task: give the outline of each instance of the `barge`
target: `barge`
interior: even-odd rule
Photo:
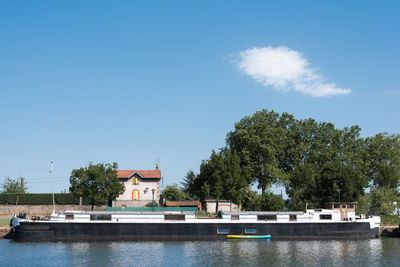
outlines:
[[[103,212],[63,211],[44,219],[35,217],[30,219],[14,215],[11,222],[10,238],[17,240],[142,240],[224,240],[231,236],[270,236],[274,239],[312,239],[375,238],[379,236],[380,217],[372,217],[366,218],[359,216],[349,220],[343,220],[339,211],[326,209],[307,209],[306,212],[267,212],[263,211],[243,212],[220,212],[217,218],[196,218],[195,212]]]

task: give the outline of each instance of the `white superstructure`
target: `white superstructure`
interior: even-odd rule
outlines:
[[[380,227],[380,217],[378,216],[367,218],[360,216],[350,220],[342,221],[340,212],[336,210],[322,209],[307,209],[307,212],[272,212],[260,211],[238,212],[221,212],[217,218],[196,218],[195,212],[105,212],[98,211],[94,212],[76,211],[63,211],[57,214],[54,214],[49,218],[37,220],[27,219],[23,219],[13,216],[13,227],[17,226],[20,221],[39,222],[54,222],[77,223],[81,222],[92,223],[168,223],[172,222],[177,223],[272,223],[276,224],[283,223],[348,223],[369,222],[371,228]]]

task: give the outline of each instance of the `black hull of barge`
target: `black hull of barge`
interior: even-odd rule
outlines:
[[[321,239],[374,238],[379,237],[379,227],[371,229],[369,223],[356,222],[334,223],[84,223],[44,222],[22,222],[15,229],[13,239],[18,240],[114,240],[209,240],[227,239],[227,234],[217,234],[217,227],[229,227],[229,234],[236,235],[245,235],[245,227],[256,227],[257,231],[256,235],[271,235],[273,239]]]

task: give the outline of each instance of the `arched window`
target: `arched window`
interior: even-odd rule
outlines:
[[[139,191],[135,189],[135,190],[132,191],[132,200],[139,200]]]
[[[132,184],[135,185],[139,185],[139,179],[136,177],[135,176],[132,180]]]

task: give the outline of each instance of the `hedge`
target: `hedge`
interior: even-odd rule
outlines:
[[[53,205],[52,198],[52,194],[46,193],[40,193],[36,194],[32,193],[19,194],[5,193],[0,193],[0,204],[17,205],[15,204],[22,205]],[[79,198],[74,196],[69,193],[54,193],[55,199],[55,204],[60,205],[79,205]],[[84,205],[91,205],[88,199],[83,198],[82,203]]]

